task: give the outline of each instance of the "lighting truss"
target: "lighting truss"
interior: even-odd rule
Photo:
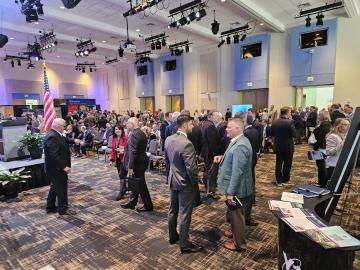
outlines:
[[[108,64],[106,65],[110,64],[115,63],[119,61],[119,60],[117,57],[115,58],[110,59],[112,58],[105,58],[105,64]]]
[[[43,9],[43,5],[40,0],[15,0],[15,3],[19,5],[21,13],[25,15],[26,18],[26,22],[30,23],[32,22],[36,22],[39,20],[39,16],[45,15],[44,14]]]
[[[30,65],[31,61],[29,57],[18,56],[14,55],[6,55],[4,59],[2,60],[6,61],[10,60],[12,62],[10,62],[13,69],[15,66],[15,62],[17,62],[17,65],[20,66],[21,66],[23,61],[29,62]]]
[[[78,50],[75,54],[76,57],[85,57],[89,56],[89,55],[97,50],[98,49],[94,46],[94,42],[91,39],[84,41],[81,39],[77,39],[78,42],[77,45],[76,44]]]
[[[144,11],[156,5],[158,9],[164,9],[166,8],[164,4],[163,4],[162,8],[159,8],[158,5],[160,3],[166,0],[136,0],[134,5],[133,2],[135,1],[131,0],[126,1],[129,2],[130,6],[130,9],[124,13],[123,14],[124,18],[125,17],[131,16]]]
[[[229,36],[233,35],[234,43],[239,43],[239,41],[244,41],[246,37],[246,32],[250,30],[249,24],[246,24],[246,25],[232,29],[222,32],[221,31],[220,38],[221,40],[219,44],[218,43],[218,48],[220,48],[225,42],[225,37],[226,39],[226,43],[229,44],[231,43],[231,37]],[[240,34],[242,35],[240,39]]]
[[[91,63],[85,62],[81,63],[77,63],[75,67],[75,70],[78,71],[82,71],[84,74],[88,68],[90,72],[96,71],[97,68],[95,62]]]
[[[27,46],[27,51],[23,53],[23,55],[27,55],[30,59],[36,61],[43,60],[42,52],[40,43],[38,43],[36,38],[35,37],[35,42],[32,44],[28,43]]]
[[[142,52],[136,53],[135,56],[137,59],[136,58],[135,64],[142,63],[147,63],[147,62],[151,63],[152,61],[150,57],[149,57],[151,53],[151,51],[144,51]]]
[[[189,45],[193,43],[191,43],[187,40],[185,41],[176,43],[169,46],[169,47],[171,54],[172,55],[177,55],[175,56],[183,55],[181,54],[185,51],[187,54],[190,50],[190,49]]]
[[[40,39],[39,37],[41,49],[43,51],[53,52],[56,47],[58,43],[57,39],[56,41],[56,35],[52,32],[54,31],[49,32],[43,31],[39,31],[41,34]]]
[[[193,1],[185,4],[173,9],[169,11],[169,18],[171,18],[171,22],[168,26],[169,30],[171,28],[183,26],[190,23],[195,20],[199,21],[204,17],[207,15],[205,8],[207,7],[205,3],[201,1],[203,0],[195,0]],[[180,20],[179,18],[177,21],[176,16],[180,14],[181,14]]]
[[[169,36],[165,36],[167,35],[164,33],[157,35],[146,38],[145,39],[145,43],[150,43],[151,41],[151,50],[161,50],[161,48],[166,46],[167,45],[166,40]]]
[[[343,1],[339,1],[332,4],[326,4],[326,5],[315,8],[314,8],[307,10],[300,10],[299,14],[296,16],[294,17],[297,18],[306,17],[310,15],[326,12],[328,11],[337,9],[345,7]]]

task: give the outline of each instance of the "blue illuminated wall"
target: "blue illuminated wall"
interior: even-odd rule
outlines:
[[[136,96],[139,97],[148,97],[155,96],[154,81],[154,67],[153,62],[149,63],[138,64],[135,64],[135,86]],[[142,65],[147,65],[147,74],[142,76],[137,76],[137,70],[138,66],[144,66]]]
[[[293,28],[291,36],[291,67],[290,84],[293,86],[308,86],[315,85],[334,84],[335,73],[336,53],[337,19],[331,19],[333,20],[324,21],[324,25],[320,27],[317,27],[314,22],[310,27],[301,26]],[[328,41],[327,45],[312,48],[300,49],[300,34],[317,30],[321,30],[322,29],[328,29]]]
[[[160,58],[161,68],[161,94],[165,96],[174,95],[183,95],[184,93],[184,82],[183,61],[183,57],[181,56],[177,56],[165,55]],[[164,70],[165,64],[165,62],[170,60],[174,60],[175,58],[177,62],[176,65],[176,70],[172,71],[166,71]]]
[[[234,75],[234,91],[243,90],[248,90],[255,89],[268,88],[269,80],[269,63],[270,41],[270,34],[263,34],[246,38],[244,41],[234,45],[235,72]],[[244,59],[241,58],[241,46],[257,43],[262,42],[262,49],[261,56],[252,58]]]

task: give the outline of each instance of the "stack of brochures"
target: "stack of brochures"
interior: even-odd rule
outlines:
[[[330,193],[330,191],[328,189],[314,186],[310,185],[301,185],[303,186],[299,186],[292,190],[295,192],[302,195],[307,198],[317,197],[321,195],[325,195]]]
[[[331,226],[329,227],[325,227],[312,229],[305,231],[305,234],[314,241],[318,243],[325,248],[347,247],[351,247],[360,246],[360,241],[349,234],[345,231],[339,226]]]

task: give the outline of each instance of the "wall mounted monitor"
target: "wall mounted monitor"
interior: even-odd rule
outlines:
[[[176,59],[174,60],[165,61],[164,68],[164,72],[172,71],[176,70],[177,65],[176,64]]]
[[[260,42],[256,43],[241,46],[241,57],[242,59],[246,59],[256,57],[260,57],[262,52],[262,43]]]
[[[232,117],[234,117],[237,112],[240,112],[247,113],[249,109],[253,108],[253,105],[251,104],[243,104],[241,105],[232,105]]]
[[[142,66],[138,66],[137,69],[137,76],[143,76],[148,74],[148,72],[147,65],[140,65]]]
[[[327,45],[328,39],[328,29],[321,29],[323,30],[308,32],[299,34],[299,45],[300,49],[304,49],[309,48],[323,46]]]

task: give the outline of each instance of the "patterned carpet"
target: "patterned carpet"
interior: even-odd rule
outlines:
[[[257,169],[257,203],[253,210],[253,217],[260,223],[258,227],[247,229],[248,248],[245,253],[236,253],[225,250],[222,245],[225,240],[221,235],[223,230],[230,228],[224,221],[225,206],[222,202],[208,200],[194,211],[191,227],[191,240],[206,247],[202,253],[181,255],[178,245],[168,245],[167,222],[168,194],[164,176],[155,172],[147,173],[147,180],[155,209],[153,213],[140,214],[134,211],[120,208],[120,203],[113,200],[117,193],[119,183],[115,169],[106,167],[104,161],[93,159],[74,161],[69,192],[71,205],[78,211],[78,215],[73,217],[60,217],[56,214],[47,215],[43,209],[48,187],[32,190],[21,194],[18,202],[0,203],[0,269],[173,269],[246,269],[250,270],[269,269],[277,269],[277,224],[275,218],[268,209],[267,200],[279,195],[285,189],[273,186],[275,155],[267,154],[261,157]],[[297,146],[294,160],[291,183],[315,183],[316,169],[313,162],[308,162],[305,157],[306,146]],[[360,198],[352,196],[341,226],[350,232],[359,235],[360,213],[359,206]],[[360,269],[360,254],[358,253],[354,269]],[[354,188],[359,188],[360,177],[356,177]],[[339,220],[333,220],[334,225]]]

